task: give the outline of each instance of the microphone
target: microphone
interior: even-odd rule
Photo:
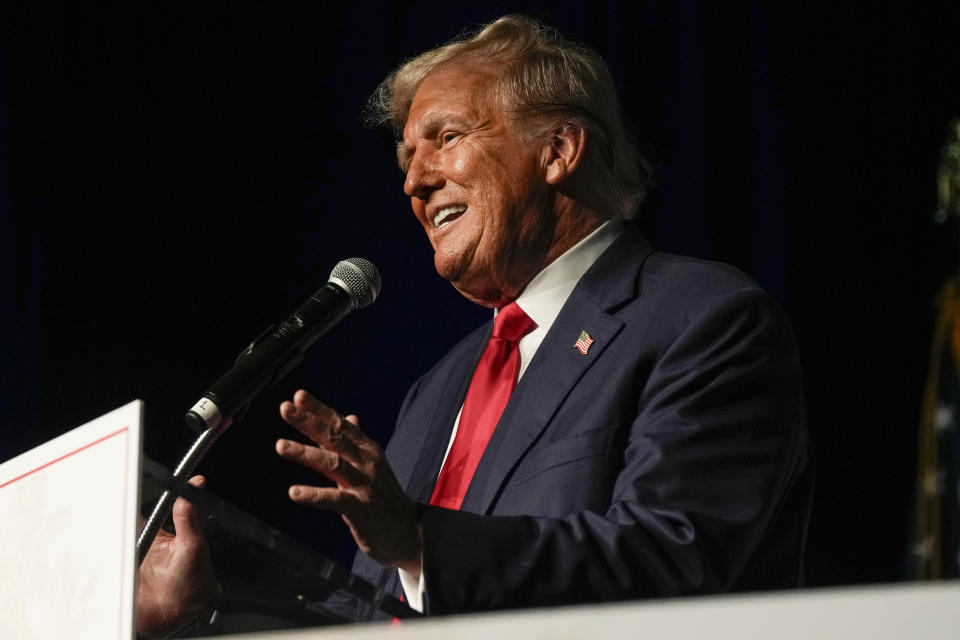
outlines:
[[[366,307],[375,300],[381,289],[381,277],[375,265],[370,261],[360,258],[351,258],[340,262],[334,267],[326,284],[315,292],[291,315],[278,325],[270,327],[241,353],[234,366],[209,387],[198,402],[186,413],[185,420],[190,427],[200,432],[229,423],[235,413],[245,408],[260,391],[281,379],[303,360],[305,352],[323,335],[354,309]]]

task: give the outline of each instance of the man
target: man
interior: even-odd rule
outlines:
[[[436,270],[471,301],[500,310],[494,321],[469,335],[412,387],[401,409],[394,436],[385,452],[362,433],[356,416],[343,417],[302,390],[280,408],[282,418],[309,437],[311,446],[280,439],[278,455],[328,476],[333,487],[291,486],[294,502],[340,512],[361,550],[353,570],[430,614],[799,585],[810,494],[799,370],[793,338],[781,311],[752,281],[732,268],[656,252],[626,220],[634,215],[647,181],[645,168],[628,141],[608,71],[600,58],[529,19],[507,16],[470,35],[407,62],[384,82],[373,99],[376,112],[403,133],[398,152],[412,206],[433,247]],[[164,585],[195,570],[204,551],[186,505],[176,510],[179,536],[160,540],[162,553],[143,567],[141,613],[178,599]],[[209,598],[209,591],[192,586],[191,600]]]

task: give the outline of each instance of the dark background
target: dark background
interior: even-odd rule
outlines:
[[[433,272],[431,251],[403,196],[390,133],[364,129],[360,117],[365,97],[399,61],[510,10],[527,12],[598,49],[610,63],[642,149],[657,167],[657,185],[643,211],[642,227],[661,249],[730,262],[749,272],[783,304],[794,322],[802,354],[819,483],[807,553],[810,585],[893,581],[904,576],[918,415],[933,317],[932,298],[956,264],[956,227],[932,223],[939,150],[949,118],[960,116],[960,4],[870,3],[871,8],[784,8],[765,3],[557,2],[483,3],[479,8],[451,2],[279,3],[245,2],[5,2],[0,9],[0,293],[2,305],[1,461],[137,397],[146,401],[146,453],[172,467],[193,438],[181,416],[252,338],[317,287],[338,260],[355,255],[373,259],[384,275],[383,295],[374,306],[353,315],[315,348],[307,365],[261,398],[246,420],[229,430],[202,467],[214,492],[337,558],[349,557],[352,544],[337,516],[291,508],[284,488],[301,473],[279,461],[272,450],[275,437],[293,433],[277,418],[276,405],[302,383],[345,412],[358,412],[368,432],[385,442],[406,387],[489,313],[465,301]]]

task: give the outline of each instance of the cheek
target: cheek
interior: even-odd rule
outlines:
[[[447,177],[461,187],[481,192],[497,186],[491,174],[496,172],[501,162],[490,150],[479,144],[464,141],[456,150],[446,155],[443,161],[443,170]]]
[[[469,176],[470,170],[469,172],[470,163],[468,157],[464,154],[459,154],[454,157],[451,160],[449,168],[453,175],[461,177]]]

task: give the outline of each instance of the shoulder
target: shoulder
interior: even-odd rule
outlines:
[[[697,309],[709,308],[730,297],[747,297],[768,298],[760,286],[741,270],[726,264],[664,252],[654,248],[635,226],[626,226],[618,238],[597,260],[580,281],[577,289],[600,308],[614,311],[633,306],[644,311],[665,308],[674,312],[695,313]]]
[[[708,305],[731,296],[750,294],[767,297],[760,286],[749,276],[737,268],[727,264],[657,251],[653,251],[646,259],[640,271],[639,288],[640,295],[692,305]]]
[[[795,350],[792,328],[780,305],[750,276],[730,265],[653,250],[647,255],[636,272],[635,298],[613,313],[625,323],[659,344],[661,350],[685,336],[695,336],[700,340],[723,342],[736,349],[756,340],[771,347],[788,351]]]

